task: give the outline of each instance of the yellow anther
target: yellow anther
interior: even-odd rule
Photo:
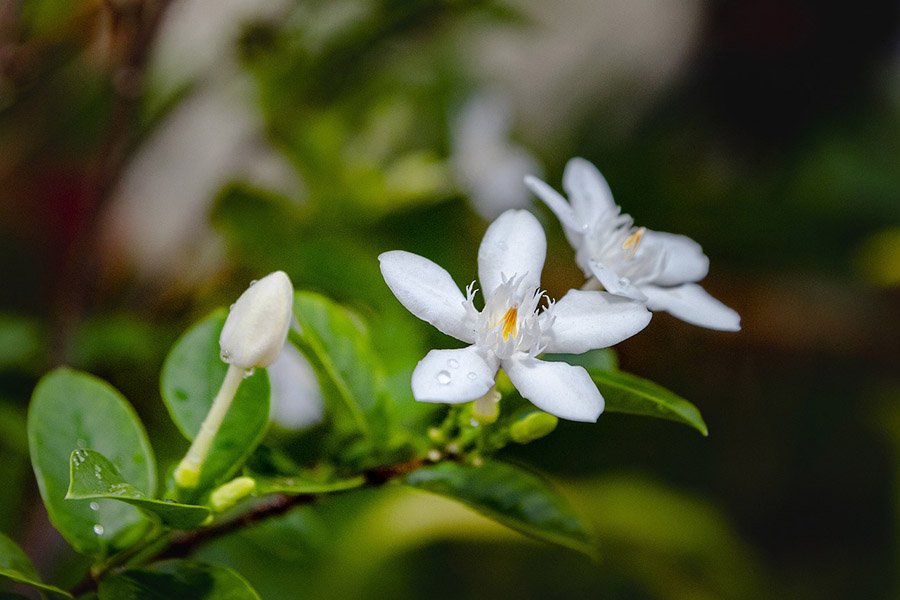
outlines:
[[[632,257],[637,249],[644,235],[646,230],[644,227],[640,227],[625,239],[622,245],[622,249],[629,252]]]
[[[503,330],[501,331],[504,341],[508,340],[510,336],[516,337],[517,332],[517,306],[510,307],[500,321]]]

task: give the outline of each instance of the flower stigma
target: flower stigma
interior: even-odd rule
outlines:
[[[633,257],[646,231],[646,227],[641,227],[637,229],[626,238],[622,245],[622,249],[628,253],[628,258]]]
[[[518,306],[512,306],[506,312],[498,325],[502,325],[502,336],[504,341],[508,341],[510,336],[515,337],[517,333],[517,322]]]

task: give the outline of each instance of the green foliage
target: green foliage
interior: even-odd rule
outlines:
[[[705,436],[708,435],[708,429],[698,409],[691,403],[659,385],[631,374],[620,371],[609,371],[593,369],[588,370],[606,400],[606,411],[654,417],[675,421],[691,426]]]
[[[6,536],[0,534],[0,579],[5,579],[17,583],[26,585],[42,591],[54,598],[73,598],[70,594],[56,587],[42,582],[30,560],[21,548]]]
[[[226,315],[225,310],[218,310],[189,329],[174,345],[165,361],[161,375],[161,391],[163,400],[175,424],[187,439],[192,440],[208,412],[225,376],[228,366],[221,360],[218,340]],[[195,499],[204,492],[229,479],[239,468],[262,439],[268,423],[270,389],[267,375],[263,369],[257,369],[252,375],[245,378],[239,387],[233,403],[214,441],[210,454],[201,471],[199,484],[187,499]]]
[[[70,485],[65,499],[112,499],[136,506],[148,514],[159,518],[164,524],[177,529],[188,529],[201,525],[212,513],[207,507],[177,503],[169,500],[158,500],[151,498],[133,485],[125,481],[118,469],[103,454],[87,449],[80,449],[73,452],[70,459]]]
[[[495,461],[488,461],[479,467],[447,462],[419,469],[406,476],[403,481],[408,485],[454,499],[493,519],[530,536],[593,555],[594,551],[589,533],[567,501],[544,480],[534,474],[519,467]]]
[[[299,328],[290,332],[290,339],[309,360],[316,372],[332,417],[333,424],[339,435],[360,439],[365,444],[356,450],[382,446],[387,442],[389,431],[390,405],[386,394],[380,363],[372,347],[366,326],[356,314],[318,294],[297,291],[294,302],[294,312]]]
[[[242,577],[230,569],[220,566],[180,560],[174,560],[157,563],[147,568],[127,570],[105,579],[99,587],[99,600],[170,600],[176,598],[189,598],[199,600],[259,600],[259,596]]]
[[[69,457],[74,450],[90,448],[110,458],[125,478],[136,486],[154,493],[156,488],[156,468],[154,456],[142,425],[134,411],[119,393],[107,384],[89,375],[61,367],[43,377],[34,392],[28,415],[28,433],[30,453],[40,492],[52,522],[72,546],[79,551],[94,556],[104,556],[114,549],[128,546],[145,528],[148,522],[137,509],[111,500],[90,501],[86,500],[69,501],[64,498],[69,485]]]
[[[16,368],[21,369],[33,369],[39,364],[40,358],[45,349],[44,337],[40,327],[36,321],[23,317],[7,314],[0,314],[0,369]]]

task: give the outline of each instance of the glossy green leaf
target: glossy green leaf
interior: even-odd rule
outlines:
[[[578,516],[563,497],[558,494],[544,479],[530,472],[515,466],[499,462],[489,461],[478,467],[447,462],[419,469],[407,475],[403,480],[406,484],[462,502],[482,514],[530,536],[593,555],[594,551],[590,541],[590,536]]]
[[[161,391],[164,402],[175,424],[189,440],[195,436],[204,420],[221,385],[228,367],[220,358],[219,337],[226,315],[226,310],[218,310],[192,327],[175,343],[164,364],[161,375]],[[228,480],[240,467],[264,436],[268,424],[270,389],[267,375],[264,369],[257,369],[252,376],[245,378],[238,389],[232,405],[215,439],[211,450],[201,472],[200,482],[196,490],[198,494]]]
[[[590,369],[590,375],[600,390],[606,402],[605,411],[655,417],[675,421],[688,425],[699,431],[704,436],[708,435],[708,429],[698,409],[692,404],[683,398],[655,383],[621,371],[605,371]]]
[[[291,495],[319,494],[349,490],[362,486],[366,481],[364,477],[359,476],[354,478],[326,481],[319,481],[298,477],[257,478],[256,495],[262,495],[276,493],[281,493]]]
[[[38,589],[56,598],[73,598],[68,592],[42,582],[30,560],[21,548],[10,539],[0,533],[0,579],[4,579]]]
[[[259,600],[259,596],[244,578],[232,570],[222,566],[182,560],[171,560],[158,563],[146,568],[128,570],[104,579],[99,586],[99,600],[165,600],[180,599],[203,600]]]
[[[108,500],[88,501],[67,501],[65,497],[69,482],[69,457],[74,449],[90,448],[100,452],[114,462],[127,480],[153,493],[156,487],[156,469],[154,456],[139,418],[131,407],[114,388],[93,376],[62,367],[41,378],[34,392],[27,419],[29,446],[34,470],[42,498],[52,522],[72,546],[80,552],[96,556],[106,555],[110,550],[127,546],[149,522],[136,508]]]
[[[296,292],[294,302],[294,313],[299,325],[299,331],[291,331],[290,338],[310,361],[316,371],[323,390],[339,429],[355,431],[371,437],[380,421],[383,425],[384,411],[384,391],[380,365],[372,348],[367,329],[359,318],[352,312],[320,295],[308,292]]]
[[[177,529],[189,529],[199,525],[212,513],[207,507],[180,503],[152,498],[125,480],[114,464],[101,454],[90,449],[80,449],[73,452],[70,459],[70,483],[66,499],[113,499],[135,506],[146,512],[159,518],[163,523]]]

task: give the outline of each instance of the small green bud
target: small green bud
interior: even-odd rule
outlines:
[[[512,440],[520,444],[526,444],[543,437],[547,435],[553,431],[557,425],[559,419],[555,416],[544,412],[532,412],[514,421],[510,428],[510,436]]]
[[[210,496],[210,504],[214,511],[218,512],[222,512],[232,507],[238,502],[253,492],[256,488],[256,482],[253,478],[242,476],[244,477],[238,477],[224,484],[213,491]]]
[[[499,402],[501,398],[501,394],[492,387],[484,396],[474,401],[472,409],[472,419],[475,423],[483,425],[494,423],[497,419],[499,415]]]

